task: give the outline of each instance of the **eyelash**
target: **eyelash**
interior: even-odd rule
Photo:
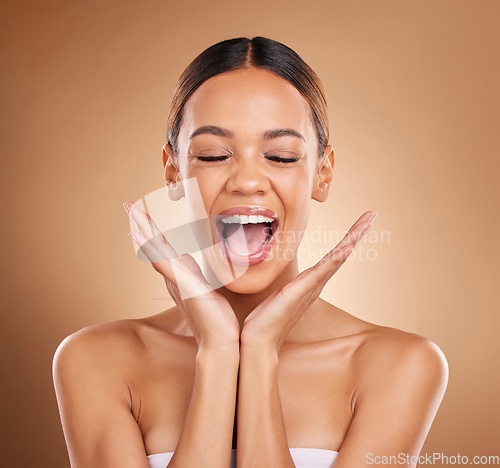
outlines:
[[[299,158],[282,158],[278,156],[272,155],[267,155],[266,158],[274,162],[282,163],[286,164],[295,162],[299,160]],[[229,156],[222,155],[220,156],[195,156],[195,158],[201,161],[208,162],[222,161],[227,159]]]

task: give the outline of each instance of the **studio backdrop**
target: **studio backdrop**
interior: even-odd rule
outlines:
[[[495,0],[219,1],[195,1],[57,0],[2,2],[0,17],[2,145],[2,327],[2,437],[1,466],[69,467],[52,381],[51,366],[55,349],[67,335],[92,324],[155,314],[173,306],[160,275],[137,256],[128,235],[130,225],[121,203],[140,200],[165,186],[161,157],[169,105],[178,76],[195,55],[213,43],[233,37],[262,35],[289,45],[311,65],[324,84],[329,107],[331,142],[335,150],[334,181],[326,204],[314,203],[300,258],[301,267],[310,266],[365,210],[379,211],[371,231],[322,293],[326,300],[364,320],[422,335],[437,343],[447,357],[450,373],[447,391],[421,453],[453,455],[499,455],[500,409],[498,268],[499,86],[500,2]]]

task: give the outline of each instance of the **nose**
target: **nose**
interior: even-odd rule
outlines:
[[[238,158],[238,162],[234,165],[233,170],[227,184],[227,190],[233,194],[250,195],[267,193],[270,187],[270,181],[264,169],[259,162],[258,158],[252,157],[244,157]]]

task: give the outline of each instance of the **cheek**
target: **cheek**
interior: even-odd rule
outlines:
[[[273,252],[277,259],[282,259],[287,262],[295,258],[301,241],[307,227],[310,209],[311,199],[311,184],[305,174],[302,180],[294,178],[292,183],[287,183],[287,178],[283,177],[278,189],[276,191],[283,205],[285,217],[284,222],[278,230],[275,242],[276,247]]]
[[[288,177],[282,174],[275,186],[277,193],[282,202],[285,209],[286,230],[302,230],[306,227],[308,219],[311,201],[312,183],[311,178],[308,174],[304,173],[299,176]]]
[[[303,199],[307,202],[310,202],[313,182],[313,176],[308,168],[304,167],[299,170],[282,170],[281,173],[274,174],[274,186],[276,191],[291,199],[298,201]]]
[[[210,245],[213,241],[214,235],[210,221],[210,216],[214,202],[218,192],[213,177],[208,178],[199,174],[195,175],[186,171],[184,181],[185,199],[188,216],[191,223],[191,228],[199,246],[206,245]],[[202,223],[197,221],[203,220]]]
[[[186,200],[189,211],[195,215],[197,219],[208,216],[210,212],[220,190],[217,179],[203,174],[187,174],[189,182],[186,185],[190,188],[186,193]]]
[[[295,191],[294,197],[289,197],[285,205],[287,215],[286,219],[294,224],[288,226],[288,229],[298,230],[301,231],[305,230],[308,221],[311,199],[308,192],[296,190]]]

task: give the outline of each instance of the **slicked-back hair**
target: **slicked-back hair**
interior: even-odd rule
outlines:
[[[318,156],[322,156],[329,137],[327,105],[322,84],[317,75],[297,53],[287,46],[277,41],[259,36],[250,39],[242,37],[225,40],[208,47],[193,60],[182,73],[177,83],[172,100],[167,123],[167,141],[170,143],[174,157],[178,156],[178,137],[182,121],[184,107],[189,98],[199,86],[212,77],[230,71],[255,67],[268,70],[283,78],[294,86],[308,102],[311,112],[311,118],[318,137]]]

